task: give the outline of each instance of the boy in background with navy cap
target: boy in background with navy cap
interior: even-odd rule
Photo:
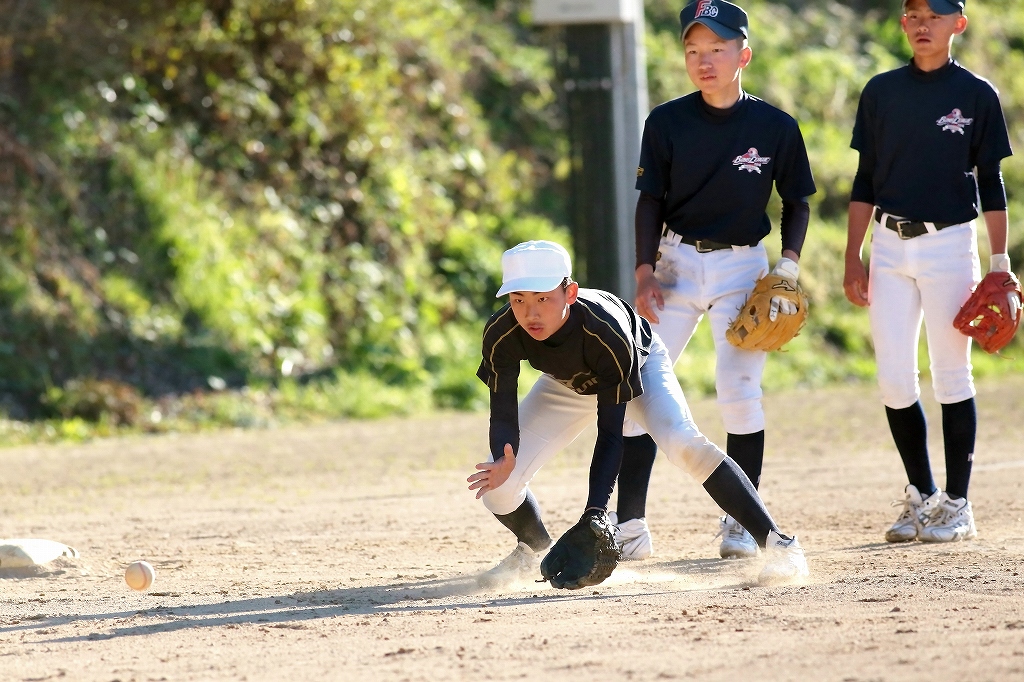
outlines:
[[[816,191],[800,129],[792,117],[742,90],[741,75],[753,56],[748,39],[748,17],[742,8],[723,0],[698,0],[680,11],[681,35],[688,75],[698,91],[655,107],[646,120],[636,184],[641,193],[636,208],[636,309],[662,338],[674,364],[705,314],[709,316],[716,352],[716,391],[727,436],[727,452],[757,487],[764,457],[765,418],[761,402],[761,380],[768,353],[735,347],[726,340],[726,332],[758,280],[770,270],[763,241],[772,228],[766,209],[774,187],[782,198],[781,234],[782,254],[772,273],[796,281],[809,218],[808,196]],[[645,500],[657,445],[641,428],[627,422],[615,522],[625,558],[643,559],[651,553],[651,540],[645,517]],[[720,519],[720,557],[756,557],[759,545],[736,519],[728,513]],[[795,314],[797,310],[784,301],[777,314]]]
[[[983,211],[991,253],[990,272],[1010,272],[1007,244],[1007,203],[999,164],[1012,153],[996,88],[951,59],[952,40],[968,28],[962,0],[905,0],[900,23],[914,53],[910,64],[872,78],[862,92],[851,144],[861,154],[850,200],[844,288],[851,303],[868,307],[880,386],[889,426],[909,479],[901,512],[884,536],[891,542],[914,541],[945,542],[972,539],[977,533],[971,504],[967,499],[977,425],[969,339],[953,327],[953,320],[980,279],[975,218]],[[917,351],[922,318],[926,326],[933,390],[941,406],[947,488],[939,491],[932,478],[927,447],[927,427],[920,400]],[[861,249],[869,226],[873,229],[869,274],[862,260]]]

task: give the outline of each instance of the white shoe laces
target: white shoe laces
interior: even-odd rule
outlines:
[[[891,506],[895,507],[903,505],[903,509],[896,522],[898,524],[906,519],[912,521],[915,517],[919,517],[920,515],[919,505],[914,505],[908,495],[908,497],[902,500],[893,500]]]
[[[942,504],[934,510],[933,515],[929,518],[928,525],[943,526],[949,525],[959,517],[963,511],[963,507],[954,510]]]
[[[646,523],[637,518],[620,524],[613,525],[613,535],[615,540],[618,544],[638,538],[648,532]]]
[[[720,520],[720,531],[712,538],[711,543],[718,538],[722,537],[724,541],[745,542],[746,531],[736,520],[729,517],[722,517]]]

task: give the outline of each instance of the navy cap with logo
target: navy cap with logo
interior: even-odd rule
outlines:
[[[683,38],[693,25],[698,23],[704,25],[721,38],[728,40],[748,37],[748,18],[746,12],[738,6],[724,0],[698,0],[683,8],[680,14],[680,19]]]
[[[932,11],[940,15],[946,15],[964,11],[965,7],[965,0],[927,0],[927,4]],[[905,10],[909,0],[903,0],[903,9]]]

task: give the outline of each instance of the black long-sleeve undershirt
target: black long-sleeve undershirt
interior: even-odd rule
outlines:
[[[627,403],[611,404],[603,404],[599,401],[597,412],[597,436],[590,470],[587,508],[595,507],[606,510],[621,465],[623,452],[623,440],[622,431]]]
[[[873,182],[873,173],[871,169],[873,162],[867,153],[861,153],[858,167],[852,184],[850,202],[858,202],[874,205],[875,201]]]
[[[645,263],[655,267],[664,221],[664,201],[651,194],[644,192],[640,192],[635,212],[636,268]]]
[[[790,250],[794,252],[799,256],[802,251],[810,219],[810,209],[807,199],[796,201],[782,200],[782,213],[780,223],[780,231],[783,251]]]
[[[504,448],[505,444],[511,444],[514,453],[518,453],[520,441],[520,434],[518,408],[518,398],[516,392],[490,392],[490,412],[489,445],[492,457],[495,461],[504,455]]]
[[[1003,176],[999,167],[991,168],[977,168],[977,181],[982,211],[1001,211],[1007,208],[1006,192]]]

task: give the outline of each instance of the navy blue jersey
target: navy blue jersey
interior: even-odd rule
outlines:
[[[641,317],[624,301],[604,291],[580,288],[577,302],[571,305],[569,319],[548,341],[536,341],[518,324],[509,305],[503,307],[490,318],[483,332],[482,362],[476,375],[495,393],[517,391],[521,360],[526,360],[536,369],[550,375],[568,388],[581,395],[597,395],[600,403],[621,404],[640,396],[643,392],[640,369],[650,351],[652,332],[649,322]]]
[[[870,187],[856,187],[851,200],[877,205],[885,212],[916,221],[951,223],[969,222],[978,216],[978,188],[975,169],[997,169],[1002,159],[1012,154],[1005,122],[997,91],[991,83],[953,62],[932,72],[922,72],[911,64],[876,76],[869,81],[861,95],[851,146],[861,153],[861,167],[871,178]]]
[[[742,93],[739,102],[725,114],[706,105],[698,92],[659,105],[651,112],[645,124],[636,188],[664,201],[664,220],[669,229],[683,236],[736,245],[755,245],[770,232],[771,224],[765,211],[774,185],[783,199],[798,201],[816,192],[803,139],[796,121],[791,116],[755,97]]]

